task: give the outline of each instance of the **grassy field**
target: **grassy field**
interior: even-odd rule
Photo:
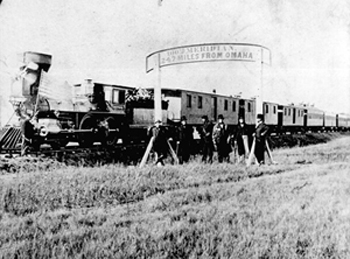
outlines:
[[[4,173],[0,178],[0,258],[350,258],[350,137],[341,137],[328,143],[304,147],[275,150],[273,154],[278,165],[252,166],[247,169],[244,165],[220,164],[205,165],[196,161],[180,166],[168,165],[162,168],[148,166],[142,169],[117,165],[105,165],[85,168],[63,165],[56,162],[37,159],[35,163],[23,159],[17,162],[16,173]]]

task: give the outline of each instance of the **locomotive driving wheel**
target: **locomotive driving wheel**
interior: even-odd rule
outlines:
[[[88,115],[84,117],[83,118],[80,123],[79,128],[81,130],[86,130],[85,132],[81,132],[78,136],[79,144],[81,147],[90,147],[94,145],[95,139],[94,133],[93,133],[96,128],[96,121],[92,116]]]
[[[113,146],[117,143],[118,139],[118,135],[119,131],[117,121],[112,117],[108,117],[105,121],[106,129],[107,133],[105,142],[107,146]]]

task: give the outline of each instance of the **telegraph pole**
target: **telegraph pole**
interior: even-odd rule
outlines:
[[[260,69],[260,82],[259,82],[256,94],[256,115],[261,114],[263,114],[263,63],[264,65],[263,58],[263,50],[264,49],[260,48],[260,65],[259,63]]]

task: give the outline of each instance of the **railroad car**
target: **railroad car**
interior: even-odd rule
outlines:
[[[214,93],[201,92],[181,89],[163,88],[161,92],[162,94],[162,99],[168,103],[168,109],[167,111],[169,123],[177,124],[182,116],[186,116],[187,120],[190,125],[197,126],[203,124],[201,119],[203,115],[207,115],[211,121],[216,121],[219,114],[224,116],[226,124],[231,127],[237,126],[239,116],[240,117],[244,118],[248,125],[255,125],[255,101],[252,99],[244,99],[236,97],[221,95]],[[154,89],[147,89],[152,93]]]
[[[270,127],[270,131],[274,132],[277,131],[278,123],[278,105],[277,103],[267,102],[263,102],[263,112],[265,124],[266,124]]]
[[[280,126],[282,131],[293,132],[295,132],[302,131],[305,125],[304,115],[305,109],[304,107],[296,106],[293,104],[289,105],[280,105],[279,108],[279,121],[278,125]]]
[[[321,110],[312,106],[307,106],[304,111],[305,111],[305,122],[304,126],[307,131],[319,131],[323,129],[325,124],[324,123],[324,111]]]
[[[348,114],[341,113],[337,115],[337,119],[336,126],[337,127],[339,131],[344,131],[350,128],[350,115]]]
[[[324,128],[327,130],[335,130],[337,125],[337,115],[333,113],[329,112],[326,112],[325,110],[324,115]]]

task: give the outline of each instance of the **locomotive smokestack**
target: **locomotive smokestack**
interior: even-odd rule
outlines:
[[[51,65],[51,61],[52,57],[51,55],[35,52],[27,51],[29,52],[24,52],[23,57],[23,62],[25,65],[24,69],[26,73],[22,80],[22,95],[26,97],[32,96],[36,95],[40,80],[42,70],[46,72],[48,71]],[[33,67],[33,63],[37,65],[37,67]]]
[[[51,65],[52,56],[50,55],[37,52],[33,52],[29,51],[28,52],[24,52],[23,57],[23,63],[27,65],[31,62],[36,63],[38,66],[39,64],[39,70],[43,70],[46,72],[48,71]]]

